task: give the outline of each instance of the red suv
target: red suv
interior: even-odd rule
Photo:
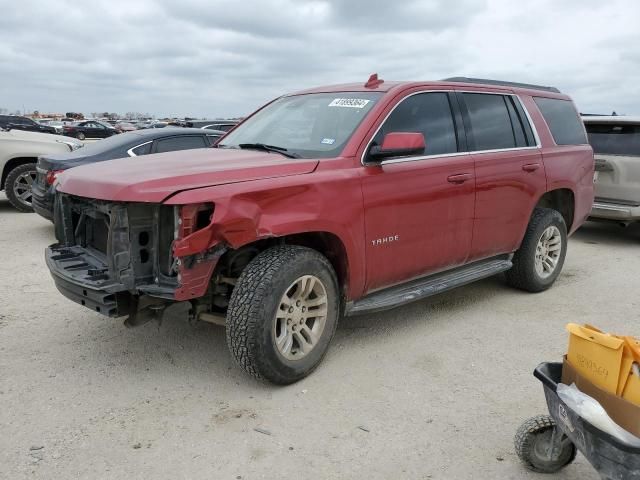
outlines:
[[[325,355],[340,315],[365,314],[398,306],[504,271],[509,284],[534,293],[549,288],[561,272],[567,248],[567,238],[589,215],[593,200],[594,159],[580,118],[570,98],[549,87],[462,78],[435,82],[387,83],[373,76],[366,83],[323,87],[279,97],[247,118],[213,148],[149,155],[135,159],[114,160],[72,169],[59,176],[55,206],[56,244],[46,249],[46,261],[59,290],[70,299],[111,317],[127,316],[126,325],[136,325],[157,317],[175,302],[188,302],[192,318],[225,324],[230,351],[242,368],[254,376],[285,385],[308,375]]]

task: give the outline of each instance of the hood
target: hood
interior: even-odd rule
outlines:
[[[60,136],[60,135],[37,132],[25,131],[24,130],[12,129],[12,130],[0,132],[0,138],[18,140],[32,142],[55,143],[74,143],[82,147],[83,143],[75,139]]]
[[[292,159],[276,153],[246,150],[206,148],[158,154],[145,155],[140,157],[111,160],[70,169],[59,175],[57,189],[62,192],[89,198],[118,201],[159,203],[175,192],[210,186],[254,180],[304,174],[313,172],[318,164],[318,159]]]

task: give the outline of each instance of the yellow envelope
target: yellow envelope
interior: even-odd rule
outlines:
[[[581,375],[607,392],[618,395],[618,389],[625,387],[627,380],[627,373],[622,380],[621,375],[626,340],[603,333],[597,329],[571,323],[565,326],[570,335],[567,357],[569,361]],[[630,368],[629,357],[625,357],[625,361]]]

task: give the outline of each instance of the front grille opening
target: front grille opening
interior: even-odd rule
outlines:
[[[148,250],[144,249],[141,249],[139,253],[140,253],[140,260],[143,264],[148,262],[149,258],[149,254]]]
[[[140,246],[144,246],[148,245],[149,241],[149,233],[145,231],[139,233],[138,242]]]
[[[89,230],[89,245],[102,253],[107,254],[107,249],[109,234],[109,224],[105,218],[101,218],[99,219],[91,219],[88,226]]]

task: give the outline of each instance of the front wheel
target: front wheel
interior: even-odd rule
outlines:
[[[336,328],[339,314],[339,290],[335,273],[329,261],[315,250],[299,246],[284,245],[267,249],[254,258],[241,274],[231,296],[227,314],[227,343],[236,362],[250,375],[278,384],[288,384],[298,381],[311,373],[323,359]]]
[[[513,267],[506,272],[507,282],[514,287],[531,292],[540,292],[550,288],[561,272],[565,258],[567,246],[567,229],[564,219],[560,213],[555,210],[546,208],[535,208],[520,248],[513,257]]]
[[[36,178],[37,173],[35,163],[29,163],[17,166],[8,173],[4,187],[7,198],[12,205],[20,212],[33,212],[32,203],[32,194],[31,187]]]
[[[529,470],[540,473],[553,473],[560,470],[572,462],[576,455],[576,447],[557,427],[553,419],[547,415],[541,415],[527,420],[518,430],[514,440],[516,453],[521,461]]]

